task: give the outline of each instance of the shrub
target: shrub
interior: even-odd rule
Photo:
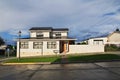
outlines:
[[[106,45],[105,46],[105,51],[120,51],[120,46],[118,46],[115,44],[108,44]]]

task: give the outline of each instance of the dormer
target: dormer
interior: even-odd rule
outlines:
[[[50,34],[52,30],[52,27],[34,27],[28,30],[30,30],[30,38],[50,38]]]

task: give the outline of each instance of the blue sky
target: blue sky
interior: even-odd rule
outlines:
[[[80,40],[82,40],[91,37],[100,36],[105,34],[110,33],[116,29],[116,28],[120,28],[120,1],[118,0],[0,0],[0,36],[1,36],[8,42],[14,41],[18,36],[17,36],[20,29],[22,32],[22,37],[30,35],[28,29],[32,27],[44,27],[44,26],[48,27],[61,28],[65,28],[63,27],[69,28],[70,31],[69,36],[74,37]]]

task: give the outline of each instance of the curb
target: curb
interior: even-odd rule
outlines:
[[[40,65],[38,64],[42,65],[47,64],[51,64],[51,62],[39,62],[37,63],[0,63],[0,65]]]
[[[3,65],[8,66],[12,65],[10,66],[15,65],[44,65],[57,64],[68,64],[81,63],[91,63],[104,62],[120,62],[120,60],[108,60],[104,61],[80,61],[76,62],[78,61],[73,62],[75,61],[71,62],[58,62],[54,63],[48,62],[43,62],[29,63],[0,63],[0,65],[1,65],[5,66]]]

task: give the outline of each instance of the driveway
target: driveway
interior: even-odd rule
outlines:
[[[18,65],[6,66],[0,65],[0,80],[120,80],[120,62],[100,62],[98,63],[85,63],[69,64],[59,64],[43,65]]]

